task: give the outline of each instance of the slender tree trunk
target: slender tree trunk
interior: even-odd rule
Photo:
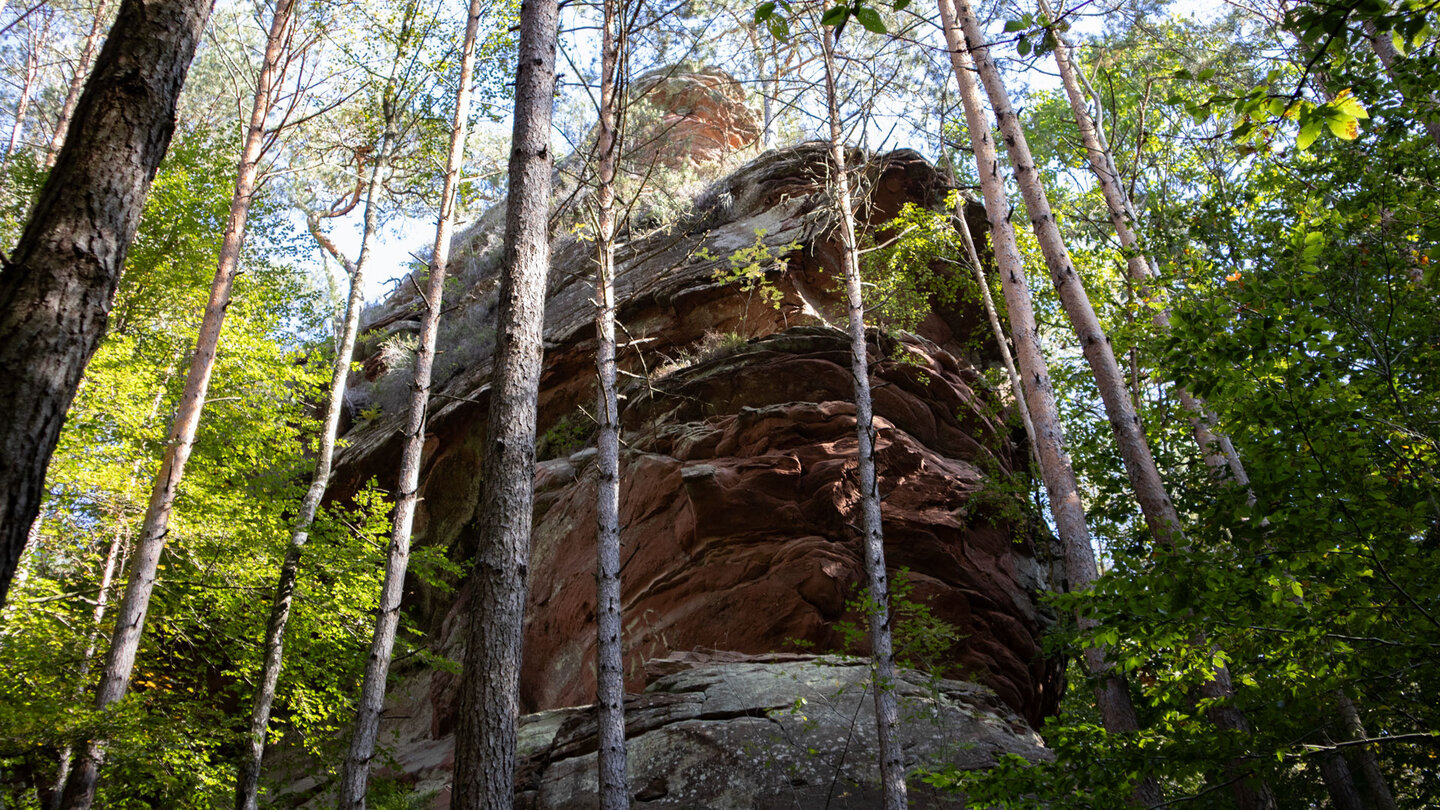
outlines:
[[[1375,53],[1382,65],[1393,81],[1397,79],[1396,63],[1400,57],[1389,37],[1385,34],[1378,33],[1373,21],[1367,20],[1364,24],[1365,31]],[[1422,117],[1422,122],[1435,145],[1440,148],[1440,122],[1430,116]]]
[[[1365,810],[1345,757],[1337,750],[1332,750],[1321,755],[1319,759],[1319,768],[1334,810]]]
[[[550,265],[548,222],[553,156],[550,147],[550,126],[556,80],[555,65],[558,12],[556,0],[525,0],[522,4],[503,269],[499,293],[500,305],[483,474],[484,487],[476,515],[481,534],[473,574],[473,586],[456,741],[453,807],[457,810],[500,810],[512,807],[521,660],[533,503],[535,419],[541,364],[545,291]]]
[[[834,31],[826,25],[823,29],[823,48],[833,185],[842,242],[841,263],[847,292],[852,374],[854,381],[857,428],[858,483],[862,516],[863,547],[862,551],[869,592],[869,632],[872,651],[872,674],[884,810],[903,810],[908,806],[903,755],[899,738],[899,712],[882,528],[882,516],[874,454],[875,437],[861,281],[846,156],[838,104]]]
[[[967,51],[961,41],[952,0],[938,0],[950,56],[965,112],[983,193],[995,259],[1004,291],[1019,370],[1025,380],[1024,395],[1036,435],[1035,444],[1054,522],[1064,550],[1064,565],[1070,591],[1081,591],[1091,586],[1097,577],[1097,565],[1078,487],[1065,444],[1064,436],[1033,309],[1033,303],[1016,239],[1008,215],[1009,207],[996,150],[984,112]],[[1126,734],[1138,731],[1139,725],[1125,680],[1114,673],[1102,647],[1088,646],[1083,653],[1087,670],[1096,681],[1095,694],[1104,727],[1111,733]],[[1147,776],[1135,788],[1135,803],[1149,808],[1164,801],[1157,782]],[[1082,630],[1094,630],[1099,623],[1083,614],[1076,617]]]
[[[121,548],[128,534],[118,525],[110,544],[102,572],[84,652],[76,678],[77,700],[83,693],[84,685],[89,676],[99,639],[101,626],[108,606],[110,592]],[[59,757],[55,786],[49,805],[54,810],[60,806],[63,790],[70,774],[73,762],[73,745],[68,743],[62,749]]]
[[[248,210],[256,190],[265,138],[265,125],[273,89],[281,73],[281,57],[294,0],[279,0],[268,36],[266,52],[259,76],[218,264],[188,372],[184,391],[171,427],[166,449],[156,476],[132,561],[128,580],[96,698],[97,708],[104,710],[124,698],[137,653],[161,555],[166,542],[174,503],[194,442],[214,366],[220,335],[238,267]],[[69,810],[83,810],[92,804],[104,751],[102,740],[87,745],[66,788],[63,806]]]
[[[1151,279],[1158,274],[1152,259],[1144,252],[1135,229],[1137,216],[1108,145],[1095,119],[1091,117],[1070,52],[1069,43],[1058,34],[1057,45],[1054,51],[1059,73],[1080,132],[1090,166],[1100,186],[1112,222],[1126,258],[1128,274],[1138,295],[1145,299],[1151,294],[1149,287]],[[1215,420],[1203,403],[1182,386],[1174,385],[1174,391],[1192,426],[1192,435],[1211,469],[1222,470],[1228,468],[1231,479],[1248,488],[1249,480],[1239,457],[1228,438],[1217,437],[1212,428]],[[1171,326],[1168,307],[1154,309],[1152,320],[1161,331],[1168,332]],[[1045,14],[1053,19],[1054,15],[1047,0],[1041,0],[1040,7]]]
[[[1185,535],[1151,454],[1140,420],[1134,409],[1123,374],[1062,240],[1018,118],[1012,107],[1002,79],[989,54],[980,25],[967,0],[958,0],[955,5],[960,29],[991,102],[1019,186],[1062,305],[1076,333],[1098,387],[1135,495],[1153,536],[1165,546],[1183,546]]]
[[[125,0],[75,109],[75,137],[65,144],[46,180],[16,248],[0,271],[0,410],[8,417],[0,427],[0,605],[4,602],[29,530],[39,508],[46,469],[85,367],[100,340],[128,245],[133,238],[152,177],[170,143],[176,104],[212,0]]]
[[[352,739],[341,776],[339,806],[345,810],[364,809],[370,762],[374,757],[390,664],[398,627],[414,517],[417,504],[430,389],[455,217],[455,203],[464,159],[479,22],[485,0],[470,0],[442,195],[424,300],[425,309],[414,366],[413,388],[406,422],[397,489],[398,496],[372,643],[366,667]]]
[[[964,208],[963,198],[957,197],[955,220],[980,290],[981,298],[993,335],[997,342],[1015,401],[1030,447],[1030,454],[1037,470],[1042,469],[1038,448],[1038,441],[1035,428],[1026,403],[1023,385],[1001,324],[978,252],[963,213]]]
[[[47,149],[46,166],[53,166],[57,155],[66,138],[76,105],[91,67],[97,45],[100,41],[110,4],[110,0],[97,0],[91,26],[82,43],[81,51],[75,65],[59,115],[55,129]]]
[[[37,32],[33,24],[27,25],[26,54],[26,63],[6,152],[7,156],[15,153],[19,147],[32,96],[38,76],[40,53],[47,41],[52,17],[47,8],[42,13],[43,23]]]
[[[358,259],[353,265],[346,261],[350,284],[342,330],[337,343],[335,361],[315,466],[310,484],[297,515],[275,590],[264,643],[265,654],[253,703],[248,736],[239,769],[235,807],[239,810],[257,810],[260,776],[272,706],[283,662],[285,632],[290,617],[301,558],[322,500],[330,481],[335,448],[363,305],[363,282],[372,254],[373,242],[379,226],[379,186],[387,155],[394,138],[394,113],[391,107],[386,112],[386,126],[367,185],[362,241]]]
[[[620,483],[618,401],[616,390],[615,277],[615,176],[620,147],[617,126],[617,84],[623,70],[619,63],[622,11],[621,0],[604,0],[598,146],[596,315],[598,397],[597,480],[597,695],[599,803],[601,810],[627,810],[630,806],[626,767],[622,622],[621,610],[619,492]]]
[[[1104,333],[1062,239],[1021,126],[968,0],[956,0],[959,26],[993,108],[1020,189],[1062,306],[1076,333],[1099,390],[1136,498],[1154,539],[1171,548],[1184,548],[1185,538],[1177,514],[1162,481],[1108,338]],[[1219,701],[1210,712],[1212,720],[1223,728],[1249,733],[1249,722],[1233,704],[1234,692],[1228,669],[1221,666],[1201,688],[1202,695]],[[1268,786],[1236,779],[1234,791],[1242,810],[1268,810],[1276,805]],[[1206,644],[1202,636],[1196,643]]]

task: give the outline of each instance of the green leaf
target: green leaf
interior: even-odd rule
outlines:
[[[1011,33],[1027,29],[1029,26],[1028,20],[1022,19],[1008,20],[1004,27],[1004,33]]]
[[[790,33],[787,20],[783,17],[776,16],[770,19],[767,24],[768,30],[775,39],[782,41],[788,41]]]
[[[1027,37],[1021,36],[1017,43],[1017,50],[1021,56],[1028,56],[1032,49],[1031,43]]]
[[[1355,140],[1359,134],[1358,122],[1353,117],[1345,116],[1327,117],[1326,122],[1331,132],[1338,138],[1342,140]]]
[[[1314,142],[1318,137],[1321,131],[1321,123],[1319,119],[1314,119],[1303,125],[1297,135],[1296,142],[1296,148],[1302,151],[1307,150]]]
[[[857,7],[854,12],[857,21],[867,30],[873,33],[879,34],[883,34],[887,33],[887,29],[879,13],[875,9],[868,7]]]
[[[911,4],[911,0],[894,0],[893,9],[898,12],[903,10]]]
[[[825,26],[835,26],[841,24],[849,18],[851,11],[848,6],[842,5],[827,10],[821,19],[821,24]]]
[[[754,17],[754,22],[758,24],[762,23],[771,18],[776,9],[776,2],[765,2],[756,9]]]

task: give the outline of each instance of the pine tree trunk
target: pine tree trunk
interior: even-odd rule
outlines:
[[[370,767],[378,736],[390,663],[398,628],[414,518],[416,509],[431,383],[455,218],[455,203],[464,159],[479,22],[484,0],[470,0],[454,112],[435,239],[424,298],[425,309],[414,366],[413,388],[406,423],[397,488],[398,494],[372,644],[367,662],[351,743],[341,776],[339,806],[344,810],[363,810]]]
[[[393,110],[386,110],[386,125],[367,184],[363,229],[358,260],[347,268],[350,284],[342,330],[336,348],[336,355],[314,472],[294,524],[275,590],[264,642],[265,654],[253,702],[248,736],[239,769],[235,807],[239,810],[257,810],[262,762],[273,702],[283,663],[284,638],[291,612],[301,559],[322,500],[330,481],[336,443],[363,305],[363,284],[379,225],[379,188],[390,147],[395,137]]]
[[[170,143],[177,100],[211,5],[209,0],[125,0],[75,110],[76,137],[65,145],[43,187],[18,244],[0,272],[0,411],[9,417],[0,428],[0,605],[4,602],[29,530],[38,511],[46,469],[85,367],[100,340],[128,245],[133,238],[152,177]]]
[[[484,486],[476,515],[481,534],[472,577],[473,586],[456,737],[453,807],[457,810],[500,810],[512,807],[523,629],[533,511],[534,448],[546,286],[550,265],[548,222],[553,158],[550,148],[550,126],[556,80],[555,63],[558,17],[557,0],[524,0],[521,7],[519,57],[515,89],[515,104],[497,340],[483,471]]]
[[[597,695],[599,805],[602,810],[627,810],[630,806],[626,767],[623,658],[620,568],[621,564],[619,504],[620,483],[618,401],[616,390],[615,279],[615,183],[617,162],[620,149],[617,128],[617,82],[623,70],[619,63],[622,9],[620,0],[604,0],[598,146],[596,315],[598,399],[597,478]]]
[[[90,29],[83,40],[80,54],[74,68],[60,111],[55,129],[47,149],[46,166],[53,166],[57,155],[66,138],[76,105],[90,70],[96,47],[100,39],[109,8],[110,0],[98,0]]]
[[[121,700],[127,691],[157,574],[157,566],[166,542],[173,506],[194,442],[214,366],[220,336],[240,258],[247,215],[259,179],[259,162],[264,148],[266,120],[275,84],[280,75],[284,37],[294,0],[279,0],[267,41],[267,47],[259,76],[219,259],[179,407],[173,420],[163,459],[156,475],[131,564],[126,592],[121,603],[105,667],[97,690],[96,707],[103,710]],[[68,810],[83,810],[91,805],[104,752],[103,741],[92,741],[83,753],[66,789],[63,805]]]
[[[1070,590],[1079,592],[1091,586],[1097,577],[1097,566],[1083,506],[1068,453],[1033,309],[1033,301],[1012,226],[1007,217],[1010,209],[995,148],[970,63],[969,54],[960,39],[952,0],[937,0],[965,113],[982,188],[994,255],[1004,291],[1019,370],[1025,382],[1024,395],[1036,435],[1035,445],[1054,523],[1064,550],[1064,566]],[[1113,734],[1135,733],[1140,728],[1125,680],[1114,674],[1102,648],[1092,646],[1083,650],[1087,670],[1096,680],[1096,703],[1106,730]],[[1135,788],[1136,803],[1148,808],[1164,801],[1157,782],[1147,776]],[[1085,615],[1076,615],[1080,628],[1089,632],[1099,624]]]
[[[869,595],[869,632],[871,645],[872,675],[884,810],[903,810],[908,806],[904,762],[899,737],[899,717],[897,687],[892,642],[888,584],[883,545],[881,505],[874,456],[875,437],[861,281],[846,156],[836,89],[836,70],[834,28],[824,27],[823,44],[831,162],[834,173],[832,191],[836,202],[842,246],[842,271],[847,293],[852,375],[854,382],[857,428],[858,484],[862,517],[863,557]]]

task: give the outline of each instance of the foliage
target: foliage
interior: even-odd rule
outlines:
[[[931,312],[943,305],[954,305],[962,298],[978,301],[978,286],[968,271],[962,269],[964,249],[951,212],[955,209],[958,192],[952,192],[942,211],[936,211],[908,202],[872,239],[880,241],[879,245],[867,247],[862,256],[861,275],[867,289],[866,314],[873,322],[902,329],[913,329]]]

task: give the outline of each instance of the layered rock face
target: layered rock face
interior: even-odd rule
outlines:
[[[860,620],[847,606],[862,580],[852,387],[835,269],[837,245],[827,203],[825,147],[813,144],[763,154],[701,190],[686,206],[643,213],[619,249],[616,285],[623,331],[622,572],[629,691],[655,694],[632,707],[637,722],[663,715],[632,743],[693,760],[709,747],[743,758],[730,731],[694,737],[685,722],[719,722],[792,732],[766,715],[816,688],[776,653],[845,651],[837,622]],[[961,638],[934,663],[939,674],[985,686],[950,686],[926,711],[964,715],[980,703],[1007,741],[993,750],[1037,750],[1028,728],[1056,705],[1059,672],[1041,653],[1039,638],[1049,621],[1036,599],[1048,576],[1047,536],[1011,479],[1025,464],[1001,391],[987,385],[980,371],[993,347],[975,303],[935,308],[914,333],[872,334],[870,355],[887,560],[893,570],[908,568],[913,600],[956,627]],[[593,246],[565,232],[561,206],[546,313],[546,360],[539,399],[541,435],[521,709],[539,713],[590,702],[594,694],[594,477],[587,411],[593,407]],[[501,216],[492,211],[460,238],[460,292],[448,300],[414,542],[467,561],[474,549],[499,257]],[[343,497],[369,479],[392,480],[401,414],[386,391],[404,391],[404,372],[385,360],[416,320],[414,299],[405,286],[367,319],[369,358],[355,408],[375,417],[350,429],[331,497]],[[406,778],[432,780],[445,769],[457,709],[458,675],[400,668],[391,683],[398,721],[390,728]],[[948,183],[913,151],[870,157],[863,172],[862,226],[883,237],[883,225],[907,202],[938,206]],[[792,683],[790,691],[766,686],[734,717],[691,715],[665,695],[711,693],[732,674],[672,672],[658,681],[645,662],[696,654],[761,655],[749,683]],[[558,731],[583,711],[526,720],[553,729],[544,769],[530,761],[534,807],[582,806],[562,797],[583,794],[584,734]],[[408,611],[436,651],[459,660],[469,614],[469,588],[443,592],[412,581],[407,589]],[[657,807],[769,807],[737,800],[681,800],[703,774],[651,789]],[[771,295],[716,278],[745,261],[762,269]],[[819,771],[807,771],[787,794],[810,797],[784,806],[824,806]],[[734,791],[767,794],[782,770],[760,768]],[[829,660],[824,678],[850,683],[862,667]],[[857,764],[825,766],[861,787],[869,778]],[[734,111],[698,114],[721,129],[744,116]],[[856,723],[856,756],[873,737],[873,724]],[[631,774],[637,794],[650,790],[651,770]],[[631,758],[661,774],[657,753]],[[915,749],[933,758],[950,749],[938,744]]]

